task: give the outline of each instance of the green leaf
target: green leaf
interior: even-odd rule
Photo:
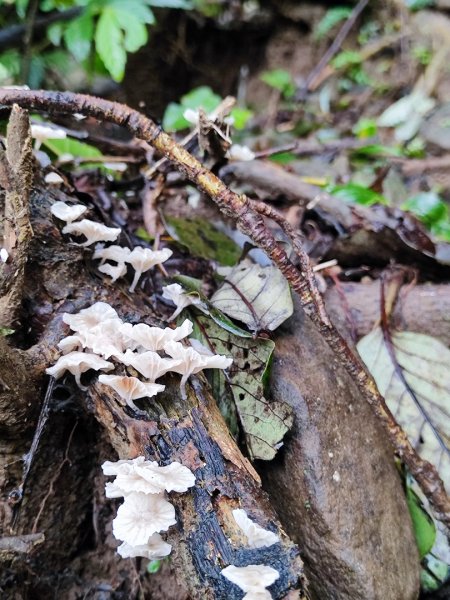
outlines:
[[[381,328],[377,328],[359,341],[357,347],[359,354],[376,381],[379,390],[397,421],[405,431],[412,445],[422,458],[434,464],[448,490],[450,491],[450,421],[448,417],[448,408],[450,404],[450,350],[438,340],[426,335],[409,332],[393,332],[392,337],[392,349],[396,358],[397,366],[393,363],[389,349],[386,344]]]
[[[372,119],[362,118],[355,125],[352,130],[356,135],[359,139],[363,139],[372,137],[377,134],[377,125],[376,121]]]
[[[154,7],[170,8],[174,9],[178,9],[191,10],[193,7],[192,1],[188,0],[147,0],[148,4]]]
[[[240,130],[244,129],[248,121],[253,117],[254,113],[250,109],[239,107],[235,107],[237,108],[232,109],[231,113],[230,113],[234,120],[233,126],[236,130]]]
[[[326,190],[332,195],[350,203],[361,204],[361,205],[370,206],[377,203],[386,205],[387,201],[384,197],[370,189],[360,185],[352,183],[347,183],[349,184],[329,186]]]
[[[68,49],[77,60],[81,61],[88,57],[90,52],[94,29],[93,17],[90,14],[86,13],[71,22],[64,32],[64,40]]]
[[[221,97],[213,92],[211,88],[207,86],[201,86],[192,90],[181,98],[181,104],[186,110],[187,108],[196,109],[201,108],[208,113],[214,110],[221,103]]]
[[[148,34],[146,25],[136,16],[128,14],[125,10],[120,9],[116,9],[117,18],[121,25],[124,31],[124,45],[127,52],[135,52],[147,43],[148,39]]]
[[[431,228],[432,234],[439,240],[450,242],[450,220],[444,220],[434,224]]]
[[[58,157],[65,154],[70,154],[75,157],[86,158],[98,158],[104,155],[95,147],[71,138],[65,138],[63,139],[49,139],[44,141],[43,145],[54,154]]]
[[[63,27],[62,23],[53,23],[52,25],[48,26],[47,31],[47,37],[52,44],[56,46],[60,45],[63,33]]]
[[[179,104],[171,102],[167,106],[163,116],[162,125],[164,129],[169,132],[181,131],[181,130],[189,128],[191,125],[183,116],[184,112],[186,109]]]
[[[345,69],[351,66],[358,65],[362,62],[362,57],[360,53],[356,51],[349,51],[343,51],[336,55],[334,59],[331,61],[331,65],[336,69]]]
[[[370,144],[353,150],[352,155],[373,156],[389,157],[392,156],[396,157],[403,156],[402,149],[390,147],[379,144]]]
[[[318,24],[316,28],[314,33],[314,37],[319,40],[325,37],[331,29],[335,27],[335,25],[348,18],[352,11],[351,7],[338,6],[328,10]]]
[[[4,327],[0,327],[0,336],[5,337],[9,335],[12,335],[15,331],[16,330]]]
[[[222,380],[213,382],[212,386],[215,397],[228,417],[232,414],[224,399],[227,389],[231,390],[249,454],[252,459],[270,460],[274,458],[284,436],[293,423],[292,411],[288,405],[282,402],[268,401],[264,395],[264,378],[275,346],[272,341],[258,338],[254,339],[245,339],[235,336],[219,327],[211,319],[202,315],[195,319],[193,336],[198,339],[215,353],[233,356],[233,366],[229,371],[227,382],[222,371],[213,370]]]
[[[438,223],[448,219],[448,207],[435,192],[421,192],[410,198],[401,206],[402,210],[408,211],[412,213],[416,216],[429,228]]]
[[[287,164],[297,159],[297,157],[294,153],[290,152],[279,152],[279,153],[271,155],[269,158],[271,161],[282,165]]]
[[[285,278],[277,268],[272,266],[262,267],[246,259],[234,267],[228,275],[222,285],[211,298],[212,304],[224,313],[232,318],[242,322],[252,331],[273,330],[293,314],[293,304],[289,286]]]
[[[295,92],[295,84],[290,73],[283,69],[276,69],[264,72],[260,75],[260,79],[269,86],[278,90],[285,96],[283,97],[289,98],[293,96]]]
[[[188,293],[197,293],[203,303],[205,308],[201,311],[207,314],[223,329],[239,337],[253,338],[252,334],[234,324],[227,316],[214,306],[206,296],[201,291],[202,282],[203,281],[186,276],[178,275],[172,278],[173,280],[182,285]]]
[[[161,566],[161,560],[152,560],[147,564],[147,568],[146,569],[149,574],[154,574],[158,572],[160,570]]]
[[[430,552],[434,544],[436,537],[436,528],[432,518],[425,509],[420,499],[407,482],[406,491],[406,499],[412,522],[420,559],[421,559]]]
[[[241,250],[228,236],[221,232],[208,221],[205,219],[198,217],[186,219],[169,216],[165,216],[165,221],[170,235],[187,247],[192,255],[201,257],[210,260],[214,260],[223,265],[231,266],[236,264],[241,254]]]
[[[95,36],[96,49],[107,70],[115,81],[121,81],[124,75],[126,62],[126,51],[124,45],[124,38],[120,25],[117,21],[117,16],[113,7],[106,7],[103,11],[98,21]]]

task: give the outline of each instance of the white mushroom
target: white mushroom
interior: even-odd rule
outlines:
[[[158,466],[157,474],[164,482],[164,489],[168,492],[174,491],[177,492],[186,492],[191,487],[195,486],[195,476],[189,468],[175,461],[164,467]],[[138,465],[135,469],[140,473],[142,473],[142,469],[146,468]],[[146,477],[145,472],[142,476]]]
[[[112,245],[105,248],[97,248],[94,253],[93,256],[94,259],[101,259],[101,264],[103,264],[105,260],[110,260],[119,263],[124,263],[131,252],[129,248],[116,245]]]
[[[178,342],[169,342],[164,347],[165,352],[174,359],[183,361],[179,366],[174,367],[174,371],[182,374],[182,378],[180,386],[182,397],[186,398],[185,386],[186,382],[190,375],[197,373],[204,369],[214,368],[227,369],[232,363],[234,359],[221,355],[215,355],[209,356],[199,354],[194,348],[185,346]]]
[[[110,370],[114,368],[113,364],[94,354],[79,352],[71,352],[61,357],[52,367],[46,369],[46,373],[57,379],[63,375],[65,371],[68,371],[74,375],[77,383],[82,389],[86,389],[81,385],[80,378],[83,373],[91,369],[98,370]]]
[[[133,400],[146,397],[151,397],[164,390],[165,386],[154,383],[145,383],[134,377],[119,376],[109,375],[110,376],[102,375],[99,378],[99,382],[113,388],[120,397],[125,400],[129,407],[139,412],[139,410],[134,403]]]
[[[74,314],[66,313],[63,314],[63,321],[70,326],[71,329],[76,332],[85,332],[92,329],[101,323],[112,319],[119,320],[117,313],[110,305],[104,302],[98,302],[87,308],[80,310],[79,313]]]
[[[115,241],[121,232],[121,228],[111,228],[99,223],[84,218],[83,220],[68,224],[61,230],[65,234],[69,234],[84,235],[88,240],[80,245],[83,246],[88,246],[94,243],[102,241],[108,241],[110,242]]]
[[[140,465],[152,462],[150,461],[146,461],[144,456],[139,456],[133,459],[123,459],[116,461],[105,461],[101,466],[102,469],[105,476],[116,476],[124,470],[128,472],[127,465]]]
[[[269,591],[265,589],[260,589],[262,590],[253,590],[249,592],[244,595],[242,600],[270,600],[273,598]]]
[[[166,543],[158,533],[154,533],[144,545],[132,546],[124,542],[117,548],[117,553],[123,558],[128,558],[143,557],[149,560],[157,560],[165,557],[170,554],[172,547],[170,544]]]
[[[162,376],[169,371],[173,371],[175,367],[180,365],[181,361],[167,358],[161,358],[156,352],[148,351],[141,353],[136,353],[128,350],[118,358],[122,363],[128,366],[131,366],[152,382]]]
[[[141,323],[134,325],[131,331],[129,329],[129,334],[137,343],[141,347],[146,350],[157,351],[162,350],[169,341],[178,341],[185,338],[192,333],[193,328],[193,324],[190,320],[186,319],[181,326],[174,329],[168,327],[163,329],[158,327],[151,327],[145,324]]]
[[[116,265],[112,265],[108,263],[104,263],[106,264],[101,264],[98,268],[99,271],[111,277],[111,283],[114,283],[117,279],[126,275],[127,271],[127,267],[124,263],[120,263]]]
[[[84,337],[78,334],[68,336],[62,339],[56,346],[61,350],[63,354],[67,354],[72,351],[79,350],[86,347],[85,345],[85,341]]]
[[[44,179],[45,183],[53,185],[58,185],[64,182],[63,178],[57,173],[55,172],[50,172],[45,175]]]
[[[225,156],[230,159],[236,161],[250,161],[256,158],[255,154],[249,147],[237,144],[233,144],[228,150]]]
[[[9,254],[5,247],[4,249],[3,246],[0,250],[0,262],[6,263],[9,257]]]
[[[221,574],[233,583],[239,586],[245,593],[262,593],[279,578],[279,572],[271,567],[264,565],[250,565],[243,567],[239,567],[231,565],[221,571]],[[256,598],[251,595],[246,598]]]
[[[113,533],[116,538],[127,543],[132,546],[137,546],[146,544],[152,535],[161,531],[165,531],[172,525],[176,523],[174,507],[162,495],[156,494],[131,493],[125,497],[124,502],[118,509],[117,515],[113,522]]]
[[[165,262],[173,254],[171,250],[166,248],[158,251],[154,251],[143,247],[135,247],[127,257],[126,262],[130,263],[135,270],[135,273],[133,281],[129,289],[130,292],[133,292],[137,284],[142,273],[150,269],[156,265]]]
[[[66,131],[60,128],[51,127],[47,125],[36,124],[32,124],[30,130],[31,128],[31,136],[36,139],[35,148],[37,150],[39,149],[42,143],[48,139],[63,139],[67,137]]]
[[[275,533],[265,529],[252,521],[248,516],[245,510],[241,509],[236,509],[231,512],[237,524],[242,530],[248,541],[248,546],[251,548],[257,548],[268,547],[279,542],[279,538]]]
[[[88,208],[79,204],[73,205],[69,205],[61,201],[57,201],[51,206],[50,210],[53,216],[60,220],[70,223],[74,221],[80,217]]]
[[[177,307],[173,314],[169,317],[169,321],[175,319],[185,307],[192,305],[203,305],[202,301],[197,294],[187,294],[183,289],[181,285],[176,283],[163,287],[162,297],[172,302]]]

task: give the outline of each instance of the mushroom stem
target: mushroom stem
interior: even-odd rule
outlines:
[[[132,284],[131,285],[129,289],[129,292],[134,292],[136,286],[142,273],[141,271],[137,270],[136,269]]]

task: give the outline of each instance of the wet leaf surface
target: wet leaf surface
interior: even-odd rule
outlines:
[[[211,382],[214,394],[227,418],[233,414],[226,397],[229,391],[235,404],[237,416],[241,425],[249,454],[252,459],[272,460],[283,439],[293,422],[292,410],[287,404],[268,400],[264,395],[264,385],[275,345],[272,341],[258,338],[254,339],[246,339],[236,336],[221,328],[212,320],[203,316],[195,318],[194,336],[215,353],[233,356],[233,363],[226,381],[223,372],[213,371]]]

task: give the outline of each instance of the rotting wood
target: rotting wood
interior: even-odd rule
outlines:
[[[397,454],[405,463],[434,508],[437,517],[450,529],[450,501],[443,483],[434,466],[420,458],[389,410],[374,381],[359,358],[327,318],[325,322],[321,317],[322,311],[316,300],[317,296],[313,291],[306,273],[297,269],[289,259],[286,253],[265,225],[261,216],[254,212],[246,196],[233,193],[225,184],[151,120],[128,106],[94,97],[66,92],[49,92],[26,90],[4,90],[0,91],[0,103],[7,105],[17,104],[29,109],[68,113],[79,113],[126,127],[136,136],[146,141],[172,162],[190,180],[211,197],[225,214],[235,219],[239,228],[251,238],[254,243],[264,250],[284,275],[300,299],[302,307],[333,351],[340,362],[358,385],[362,395],[371,406],[382,423]]]
[[[268,563],[280,571],[280,578],[272,589],[279,599],[292,592],[299,596],[303,588],[303,568],[297,547],[284,533],[266,495],[262,490],[258,475],[249,461],[244,458],[230,434],[214,401],[205,388],[203,377],[193,380],[186,403],[180,399],[179,380],[174,377],[167,391],[158,402],[149,403],[149,420],[145,420],[122,408],[114,394],[98,384],[93,384],[88,394],[80,392],[78,397],[85,409],[99,421],[121,459],[144,455],[165,464],[178,459],[193,470],[197,478],[197,484],[191,493],[171,495],[171,500],[176,506],[178,524],[169,531],[169,539],[174,545],[173,564],[180,580],[186,581],[192,599],[223,599],[238,600],[243,595],[220,575],[221,569],[230,564]],[[51,196],[35,190],[32,195],[32,210],[35,235],[33,239],[24,294],[33,296],[30,319],[39,310],[41,295],[53,306],[45,318],[43,334],[37,343],[25,352],[8,347],[4,339],[0,338],[6,350],[4,354],[14,360],[18,355],[24,366],[32,364],[34,376],[41,382],[45,370],[56,358],[56,345],[67,333],[67,327],[62,320],[62,312],[75,312],[97,301],[106,301],[134,322],[145,321],[153,325],[157,324],[144,294],[128,295],[126,284],[100,285],[97,277],[91,274],[85,263],[89,250],[68,246],[52,223],[50,215]],[[231,515],[231,510],[243,507],[262,525],[276,530],[282,543],[259,550],[246,549],[238,527]],[[37,513],[27,514],[37,484],[30,475],[18,523],[33,522]],[[13,390],[4,390],[5,405],[14,406]],[[45,541],[37,552],[48,552]],[[13,429],[16,439],[23,434],[21,430]],[[10,362],[5,367],[14,375]],[[22,379],[19,385],[26,386],[28,381]],[[38,526],[47,537],[48,530],[42,530],[40,521]],[[58,482],[50,480],[56,490]],[[65,281],[67,289],[61,290]],[[47,468],[46,473],[54,474]]]

